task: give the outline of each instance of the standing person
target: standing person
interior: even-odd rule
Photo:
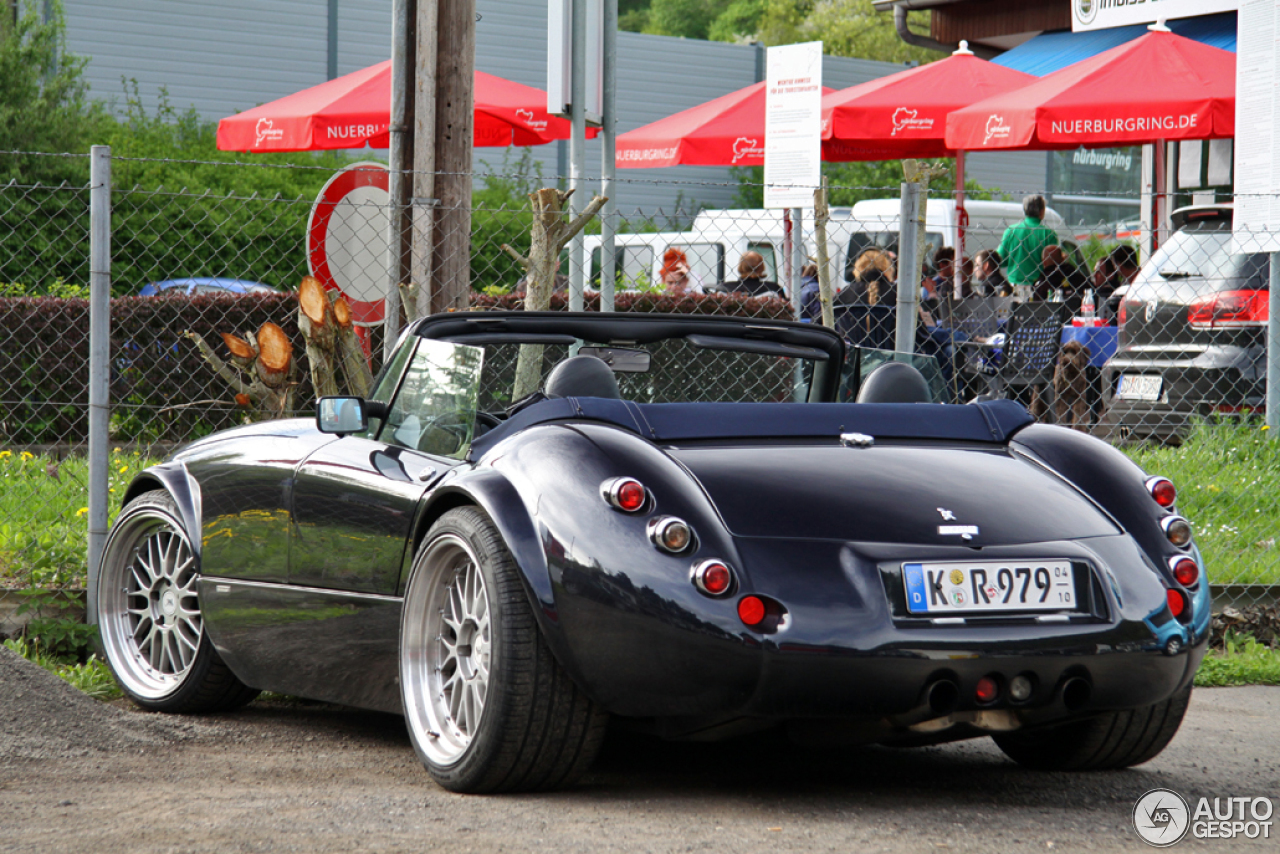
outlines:
[[[1002,256],[997,250],[984,249],[978,252],[974,257],[974,273],[971,283],[971,294],[979,296],[1009,296],[1011,292],[1011,285],[1005,278],[1000,268]]]
[[[1084,293],[1089,284],[1086,274],[1072,263],[1059,245],[1053,245],[1043,249],[1041,274],[1033,293],[1033,298],[1037,300],[1048,300],[1053,298],[1056,293],[1060,293],[1062,301],[1067,303],[1069,314],[1074,315],[1079,313]]]
[[[801,315],[802,319],[806,318],[816,323],[820,323],[822,319],[822,309],[820,295],[820,286],[817,265],[810,263],[803,267],[801,273],[802,278],[801,295]]]
[[[671,246],[664,253],[660,276],[664,288],[670,293],[677,296],[691,293],[700,294],[704,293],[701,281],[690,269],[686,253],[677,247]]]
[[[725,289],[731,293],[741,293],[753,296],[771,296],[785,298],[785,293],[778,283],[766,280],[767,270],[763,256],[755,251],[747,251],[742,256],[738,265],[739,281],[725,283]],[[802,307],[803,305],[803,289],[802,291]]]
[[[1026,197],[1023,202],[1023,208],[1026,218],[1021,222],[1010,226],[1005,230],[998,248],[999,255],[1007,266],[1007,278],[1013,287],[1034,286],[1040,274],[1044,248],[1059,243],[1056,231],[1042,223],[1046,208],[1045,198],[1039,194]]]

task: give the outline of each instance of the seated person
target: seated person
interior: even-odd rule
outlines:
[[[971,294],[978,296],[997,296],[1006,297],[1012,295],[1012,287],[1006,279],[1000,268],[1002,258],[996,250],[985,249],[978,252],[974,257],[974,274],[971,280]]]
[[[690,269],[686,253],[677,247],[671,246],[666,249],[663,256],[663,262],[660,272],[661,281],[667,292],[673,295],[680,296],[690,293],[700,294],[704,292],[701,280]]]
[[[1074,315],[1079,313],[1085,289],[1089,286],[1086,274],[1073,264],[1059,245],[1045,246],[1042,252],[1042,264],[1040,276],[1033,289],[1033,300],[1049,300],[1059,297],[1067,304],[1069,314]]]
[[[876,247],[870,247],[863,250],[854,262],[852,271],[854,279],[840,293],[835,299],[835,304],[854,305],[858,304],[873,305],[882,304],[891,305],[896,304],[896,290],[894,286],[894,273],[893,260],[889,253]]]
[[[785,298],[785,291],[775,282],[766,281],[766,266],[763,256],[755,251],[747,251],[742,256],[738,265],[739,280],[726,283],[725,290],[731,293],[737,293],[755,296],[769,296]]]

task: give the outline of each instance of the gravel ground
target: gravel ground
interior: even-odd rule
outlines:
[[[710,745],[670,744],[620,732],[612,732],[593,772],[573,791],[533,796],[464,797],[444,792],[430,781],[414,756],[400,718],[325,705],[258,702],[233,715],[185,719],[145,714],[91,700],[0,647],[0,852],[167,852],[560,851],[907,852],[938,851],[1147,851],[1129,823],[1134,801],[1150,788],[1169,787],[1187,797],[1280,796],[1280,688],[1198,689],[1181,732],[1166,753],[1139,769],[1097,774],[1048,774],[1025,771],[1007,761],[987,739],[928,749],[866,748],[812,753],[769,738]],[[1280,850],[1277,841],[1188,839],[1177,847],[1210,850]]]

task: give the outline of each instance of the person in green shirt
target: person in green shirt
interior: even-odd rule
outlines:
[[[1055,231],[1042,223],[1046,208],[1045,198],[1039,194],[1026,197],[1022,203],[1026,220],[1007,227],[998,248],[999,255],[1007,263],[1007,279],[1014,286],[1035,284],[1039,277],[1044,249],[1059,242]]]

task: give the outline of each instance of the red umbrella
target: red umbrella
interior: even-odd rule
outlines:
[[[944,143],[947,114],[977,101],[1036,82],[1036,77],[982,60],[963,48],[950,57],[835,92],[823,98],[823,159],[829,161],[857,161],[956,156],[956,152]]]
[[[616,141],[616,166],[624,168],[646,168],[682,165],[733,166],[762,166],[764,161],[766,83],[760,82],[620,135]],[[824,94],[834,91],[824,87]]]
[[[949,147],[968,149],[1057,149],[1144,144],[1163,140],[1221,138],[1234,136],[1235,90],[1235,54],[1158,29],[1095,56],[1062,69],[1020,89],[992,97],[951,113],[947,118],[945,140]]]
[[[391,96],[391,62],[386,61],[221,120],[217,131],[217,147],[221,150],[269,152],[359,148],[367,144],[376,149],[389,146],[388,128]],[[540,145],[570,136],[570,122],[546,113],[547,95],[543,91],[476,70],[475,75],[475,145],[484,147]]]

